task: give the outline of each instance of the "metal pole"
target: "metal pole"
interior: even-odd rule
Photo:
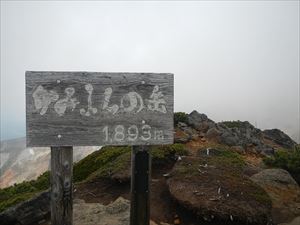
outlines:
[[[150,146],[132,146],[131,169],[131,202],[130,221],[130,225],[149,225],[150,217],[150,190],[151,168],[151,157],[149,152],[150,150]]]
[[[73,147],[70,146],[66,147],[51,147],[51,225],[73,225],[73,185],[72,181],[73,169]]]

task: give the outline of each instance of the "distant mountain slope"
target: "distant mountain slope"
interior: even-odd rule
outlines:
[[[40,174],[49,169],[50,152],[50,148],[42,147],[44,148],[26,148],[26,138],[19,138],[5,141],[1,141],[0,156],[0,189],[23,181],[28,180],[36,179]],[[96,145],[91,147],[74,147],[74,162],[78,161],[94,151],[100,149]]]

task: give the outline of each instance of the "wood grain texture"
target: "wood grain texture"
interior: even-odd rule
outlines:
[[[173,143],[173,74],[157,73],[117,73],[71,72],[36,72],[28,71],[26,75],[26,123],[27,147],[40,146],[80,146],[103,145],[144,145],[169,144]],[[120,134],[123,130],[124,136]]]
[[[130,225],[149,225],[150,219],[150,191],[151,169],[151,163],[150,146],[132,146],[131,167],[131,198]]]
[[[51,225],[73,225],[73,185],[72,181],[73,167],[73,147],[51,147]]]

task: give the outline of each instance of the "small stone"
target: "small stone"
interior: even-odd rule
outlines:
[[[180,219],[178,218],[176,219],[174,219],[174,225],[179,225],[180,223]]]
[[[169,223],[161,222],[160,221],[160,225],[171,225]]]
[[[153,222],[155,221],[150,220],[150,224],[148,225],[157,225],[157,223]]]

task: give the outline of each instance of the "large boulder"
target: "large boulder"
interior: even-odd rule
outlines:
[[[180,206],[193,213],[199,218],[199,222],[208,221],[221,224],[229,223],[240,224],[250,224],[265,225],[270,222],[271,214],[271,200],[264,190],[257,185],[248,178],[242,174],[242,170],[243,165],[236,153],[224,152],[214,149],[210,149],[210,151],[199,152],[198,157],[186,157],[176,163],[170,177],[167,181],[170,194]]]
[[[206,133],[210,128],[215,127],[215,123],[204,114],[202,114],[194,110],[188,116],[188,123],[191,127],[196,129],[197,130],[201,132]]]
[[[241,142],[239,138],[236,134],[232,132],[226,131],[223,130],[221,135],[220,138],[220,142],[223,144],[231,146],[237,146],[241,144]]]
[[[264,138],[265,138],[274,142],[282,147],[291,149],[292,148],[297,144],[296,142],[292,140],[289,136],[280,130],[278,129],[270,129],[268,130],[264,130],[263,133]]]
[[[253,181],[263,188],[268,194],[271,198],[272,202],[272,208],[273,206],[272,213],[273,219],[275,223],[280,223],[289,221],[290,219],[300,215],[300,189],[297,183],[286,170],[280,169],[266,169],[252,176],[251,179]]]

